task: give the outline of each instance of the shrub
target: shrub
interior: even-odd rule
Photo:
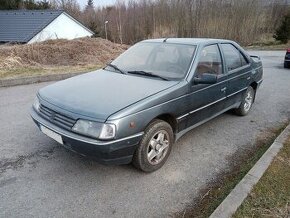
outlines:
[[[285,44],[287,43],[290,38],[290,13],[288,13],[284,18],[282,21],[281,25],[278,28],[275,33],[274,37],[275,39],[280,41]]]

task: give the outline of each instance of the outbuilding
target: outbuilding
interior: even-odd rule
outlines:
[[[2,10],[0,13],[0,43],[30,43],[39,42],[52,39],[73,39],[83,37],[89,37],[93,35],[93,32],[63,10]]]

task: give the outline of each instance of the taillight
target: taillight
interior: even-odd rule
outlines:
[[[288,51],[286,52],[289,52],[290,54],[290,48],[286,50]]]

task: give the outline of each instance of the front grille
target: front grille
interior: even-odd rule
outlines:
[[[42,117],[47,120],[56,125],[70,130],[73,126],[75,124],[76,120],[67,116],[61,114],[55,111],[50,109],[50,108],[43,106],[45,105],[40,105],[40,107],[39,112]]]

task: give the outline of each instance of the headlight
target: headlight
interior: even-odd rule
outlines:
[[[38,97],[36,97],[34,101],[33,106],[36,111],[39,111],[40,107],[40,103]]]
[[[78,133],[93,137],[95,138],[107,140],[109,139],[113,139],[115,136],[116,130],[116,126],[113,124],[105,124],[91,121],[83,120],[78,120],[74,126],[73,126],[72,130]]]

